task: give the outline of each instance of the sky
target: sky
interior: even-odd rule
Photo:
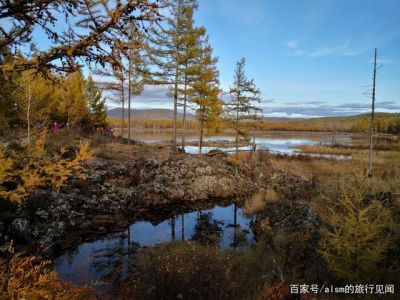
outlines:
[[[262,0],[199,0],[199,8],[195,16],[196,24],[206,27],[215,55],[219,57],[220,82],[223,89],[227,90],[233,79],[235,64],[242,57],[246,58],[246,75],[254,80],[263,93],[262,111],[266,116],[285,117],[310,117],[351,115],[366,112],[371,108],[371,100],[368,94],[372,80],[374,47],[378,48],[378,66],[382,65],[377,74],[377,111],[388,112],[400,112],[400,0]],[[140,98],[136,99],[140,108],[156,107],[171,108],[171,99],[165,99],[165,93],[162,87],[148,87]]]
[[[378,48],[378,66],[382,66],[377,73],[377,111],[388,112],[400,112],[400,0],[199,0],[199,8],[195,15],[195,24],[206,28],[215,56],[219,57],[218,65],[222,90],[226,91],[233,80],[235,64],[242,57],[246,58],[245,74],[261,89],[263,114],[268,117],[310,117],[351,115],[368,112],[371,106],[370,89],[372,78],[374,48]],[[132,107],[137,108],[172,108],[172,99],[167,96],[167,87],[147,86],[141,96],[135,98]],[[43,33],[34,32],[38,46],[47,47]],[[66,26],[65,20],[58,20],[60,29]],[[116,106],[112,102],[108,102],[109,107]],[[85,74],[89,74],[86,67]]]

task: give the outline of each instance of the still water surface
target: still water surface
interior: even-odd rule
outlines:
[[[231,203],[227,206],[216,205],[210,209],[196,210],[179,214],[156,223],[144,220],[132,223],[124,232],[111,234],[97,240],[83,243],[74,250],[69,250],[55,260],[55,269],[61,278],[80,284],[92,283],[96,281],[104,281],[108,275],[114,271],[115,265],[122,269],[122,275],[127,272],[128,262],[140,247],[153,246],[162,243],[168,243],[172,241],[193,240],[203,243],[214,241],[223,249],[235,248],[242,249],[251,246],[254,242],[254,238],[250,228],[251,217],[245,216],[240,208]]]

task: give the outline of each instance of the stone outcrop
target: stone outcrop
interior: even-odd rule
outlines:
[[[44,191],[31,196],[21,205],[9,205],[6,200],[0,198],[0,206],[6,209],[0,213],[0,239],[11,241],[21,244],[38,244],[44,247],[49,247],[67,235],[71,233],[77,236],[95,236],[116,230],[128,225],[132,215],[145,209],[158,205],[187,202],[193,203],[214,198],[233,198],[251,193],[255,188],[253,184],[243,176],[235,177],[233,164],[219,157],[200,157],[189,155],[179,155],[168,159],[141,158],[131,162],[120,162],[97,159],[83,166],[83,179],[79,177],[71,178],[65,187],[58,193],[51,191]]]
[[[71,244],[80,242],[82,238],[97,237],[102,234],[121,229],[144,211],[154,206],[184,203],[197,203],[215,199],[227,199],[232,200],[249,196],[260,188],[269,186],[282,193],[283,197],[297,195],[307,186],[308,182],[281,172],[268,170],[258,167],[251,169],[241,166],[235,173],[235,165],[227,159],[225,155],[216,151],[208,156],[201,156],[178,154],[165,158],[146,156],[141,156],[134,160],[121,162],[108,160],[95,159],[83,166],[83,177],[73,177],[59,193],[52,191],[44,191],[31,196],[21,205],[10,204],[0,198],[0,240],[7,241],[13,240],[21,244],[38,244],[44,247],[50,247],[67,236]]]
[[[255,185],[242,174],[236,177],[233,164],[219,158],[206,158],[194,156],[186,156],[179,160],[171,159],[160,162],[150,159],[138,162],[137,173],[138,183],[135,189],[136,195],[143,205],[149,205],[164,204],[170,202],[188,201],[192,202],[197,201],[203,201],[212,198],[217,198],[238,197],[250,194],[255,190]]]

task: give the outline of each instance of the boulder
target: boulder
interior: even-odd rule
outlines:
[[[17,243],[21,244],[25,244],[29,242],[30,240],[30,223],[27,219],[23,218],[18,218],[14,220],[13,220],[9,226],[8,233],[15,241]]]

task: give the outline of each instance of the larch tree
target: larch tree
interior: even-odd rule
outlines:
[[[147,51],[149,48],[145,43],[143,34],[137,31],[134,27],[130,26],[129,28],[131,39],[130,37],[130,42],[125,53],[128,61],[127,71],[128,89],[128,143],[130,143],[132,138],[131,133],[131,107],[132,97],[140,95],[143,91],[145,84],[150,81],[150,72],[148,68],[149,62],[148,55]]]
[[[191,101],[197,106],[196,112],[199,123],[200,130],[199,143],[199,154],[202,154],[203,140],[205,130],[210,131],[217,126],[222,110],[222,101],[219,97],[220,93],[219,82],[219,73],[216,66],[218,60],[212,56],[212,49],[206,38],[203,42],[203,51],[199,58],[196,73],[196,80],[193,84],[192,91],[192,97]]]
[[[107,123],[107,114],[106,99],[102,95],[102,91],[98,88],[96,84],[93,80],[90,75],[86,81],[86,94],[89,110],[90,124],[96,127],[104,127]]]
[[[204,27],[195,27],[193,16],[196,6],[186,6],[183,11],[182,21],[185,34],[184,35],[184,46],[179,53],[179,61],[181,66],[182,74],[181,84],[178,89],[180,95],[179,100],[183,109],[182,120],[182,138],[181,143],[182,151],[185,151],[185,142],[187,109],[190,104],[190,100],[192,91],[191,87],[196,80],[197,70],[198,72],[197,63],[202,53],[202,41],[205,37],[206,31]]]
[[[242,121],[256,118],[256,114],[262,110],[259,106],[261,102],[261,91],[256,86],[253,79],[248,79],[245,74],[244,70],[245,64],[245,58],[241,58],[237,63],[234,78],[234,83],[229,89],[230,100],[225,103],[225,108],[228,120],[235,131],[235,141],[236,155],[237,157],[240,139],[248,139],[248,132],[243,125]]]
[[[153,72],[154,78],[152,81],[153,84],[168,85],[172,91],[173,103],[173,126],[172,149],[176,150],[177,124],[177,116],[179,93],[179,87],[182,83],[182,67],[183,63],[180,59],[180,53],[185,48],[187,43],[185,38],[186,34],[184,18],[186,12],[188,8],[196,9],[197,5],[197,0],[165,0],[161,2],[168,10],[167,17],[165,21],[165,27],[152,28],[151,33],[148,37],[149,44],[151,48],[150,56],[152,63],[157,69]]]
[[[74,126],[78,126],[82,124],[82,123],[88,115],[88,106],[86,100],[87,99],[85,85],[85,80],[82,73],[79,71],[77,71],[68,76],[65,80],[63,86],[60,87],[60,106],[60,115],[65,123],[67,127]]]
[[[329,269],[342,279],[353,282],[365,280],[371,280],[378,275],[378,266],[389,246],[392,235],[392,215],[389,206],[377,196],[375,197],[366,197],[368,188],[364,179],[358,179],[347,186],[342,186],[339,199],[333,199],[329,207],[329,212],[326,225],[321,231],[321,240],[319,249],[319,253],[325,261]]]
[[[50,1],[45,1],[0,1],[0,55],[8,49],[25,49],[33,41],[33,34],[38,27],[43,31],[42,42],[48,46],[40,51],[35,57],[29,60],[20,60],[16,55],[13,63],[3,62],[0,67],[3,71],[9,71],[33,69],[40,71],[50,70],[70,73],[79,70],[81,62],[115,66],[121,65],[120,57],[113,55],[115,49],[120,49],[128,34],[125,29],[125,24],[132,22],[139,31],[145,29],[153,23],[160,20],[158,0],[58,0]],[[62,22],[62,26],[56,26]]]
[[[0,135],[10,126],[16,123],[18,118],[16,109],[14,95],[15,97],[15,92],[18,88],[17,82],[21,74],[15,72],[11,74],[5,74],[4,72],[0,72]],[[8,49],[0,54],[0,64],[5,64],[12,63],[13,59],[12,53]]]
[[[32,69],[21,73],[16,82],[17,87],[13,92],[13,98],[16,104],[19,118],[26,127],[27,129],[27,139],[29,144],[31,140],[32,130],[38,126],[36,125],[42,126],[46,123],[50,116],[51,106],[53,100],[52,93],[54,89],[51,82],[40,75],[35,75]]]
[[[126,75],[125,68],[121,66],[122,67],[117,67],[113,69],[105,69],[97,70],[96,74],[102,77],[99,81],[99,85],[102,89],[110,94],[110,99],[117,103],[121,103],[121,144],[123,141],[124,136],[125,118],[125,107],[126,89],[125,85],[126,81]]]

